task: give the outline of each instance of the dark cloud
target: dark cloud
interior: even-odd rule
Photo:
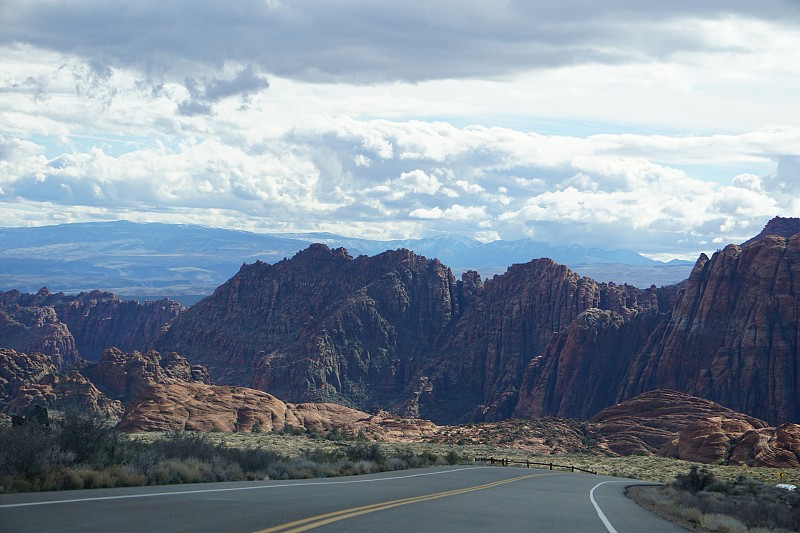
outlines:
[[[416,81],[439,78],[499,76],[521,70],[591,62],[613,63],[663,56],[715,46],[680,25],[691,18],[717,18],[732,14],[796,25],[800,19],[800,4],[794,0],[725,0],[654,2],[635,0],[563,0],[559,2],[531,2],[515,1],[466,3],[454,0],[431,1],[379,2],[364,0],[281,2],[277,0],[242,0],[235,2],[206,2],[142,0],[121,5],[97,0],[79,2],[28,0],[0,7],[1,44],[26,43],[64,52],[76,53],[103,64],[134,66],[154,75],[190,75],[184,70],[198,64],[219,68],[229,61],[252,65],[251,80],[260,72],[309,81],[338,81],[370,83],[395,80]],[[232,89],[222,83],[203,87],[205,100],[186,104],[186,108],[202,109],[212,103],[215,94],[224,94]]]
[[[245,104],[252,95],[269,87],[268,81],[256,73],[252,65],[248,65],[231,80],[220,79],[213,77],[209,79],[205,78],[199,80],[191,77],[187,77],[184,84],[190,95],[189,99],[178,105],[179,113],[188,116],[202,114],[210,114],[212,110],[212,105],[225,98],[237,96],[242,99]]]

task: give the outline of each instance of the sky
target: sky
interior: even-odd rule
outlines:
[[[263,232],[323,231],[370,239],[417,238],[455,232],[484,241],[528,238],[549,243],[630,249],[658,259],[689,258],[752,238],[772,216],[800,216],[800,2],[793,0],[603,0],[517,1],[249,0],[213,1],[0,0],[0,226],[31,226],[109,220],[186,223]]]

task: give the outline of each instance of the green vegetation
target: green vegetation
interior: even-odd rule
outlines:
[[[661,505],[688,513],[685,522],[701,525],[711,531],[747,531],[738,527],[753,527],[746,519],[730,513],[728,502],[734,497],[742,509],[765,508],[764,515],[775,516],[771,527],[787,527],[781,505],[791,510],[790,519],[798,521],[795,495],[771,490],[777,482],[800,484],[800,470],[785,470],[782,479],[777,469],[708,465],[700,469],[688,462],[658,457],[606,457],[589,454],[537,455],[525,450],[481,444],[403,443],[371,442],[363,436],[337,431],[322,433],[287,426],[283,432],[225,433],[119,433],[100,420],[67,413],[52,420],[49,427],[33,423],[18,427],[0,427],[0,493],[11,492],[243,480],[288,479],[341,476],[437,465],[471,462],[474,457],[493,457],[571,465],[607,475],[672,483],[664,489],[648,491]]]
[[[68,413],[46,426],[31,422],[21,427],[0,427],[0,493],[71,489],[266,479],[298,479],[352,475],[427,466],[458,463],[460,457],[453,453],[441,457],[428,451],[417,452],[407,446],[389,450],[377,444],[358,440],[342,441],[342,434],[333,435],[337,440],[329,440],[320,434],[313,440],[294,428],[284,435],[253,434],[256,439],[247,446],[241,439],[226,443],[226,434],[182,432],[133,436],[119,433],[102,421],[72,413]],[[300,442],[298,447],[284,446],[286,440]]]
[[[759,532],[763,531],[784,532],[796,531],[800,521],[800,493],[783,489],[741,476],[733,480],[721,481],[706,467],[699,468],[694,464],[687,473],[678,474],[673,482],[663,487],[635,490],[635,499],[655,512],[686,523],[692,527],[703,531],[736,532]]]

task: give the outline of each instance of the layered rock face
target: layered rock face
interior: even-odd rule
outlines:
[[[25,301],[24,295],[18,291],[0,292],[0,347],[31,353],[43,353],[49,355],[59,369],[78,363],[81,359],[75,340],[68,327],[60,321],[53,306],[40,306],[34,301]],[[46,290],[44,289],[32,298],[44,295]]]
[[[712,401],[695,397],[672,390],[660,389],[643,394],[617,405],[604,409],[590,420],[591,427],[599,434],[610,452],[622,455],[658,455],[709,464],[713,463],[784,468],[798,468],[800,457],[800,425],[788,423],[775,427],[768,427],[766,422],[724,407]]]
[[[154,345],[158,350],[173,350],[207,367],[214,382],[232,385],[254,386],[290,401],[331,401],[364,408],[391,407],[399,400],[413,370],[431,357],[434,343],[459,316],[463,300],[469,297],[462,283],[457,283],[450,271],[437,261],[430,261],[405,250],[386,252],[376,256],[351,258],[344,249],[330,250],[323,245],[313,245],[291,259],[272,265],[261,263],[243,266],[239,273],[207,298],[183,313]]]
[[[713,417],[693,422],[680,432],[679,436],[659,451],[659,455],[704,463],[724,463],[736,465],[758,466],[780,468],[800,468],[800,425],[788,423],[773,427],[755,427],[742,420],[733,420],[720,417]]]
[[[518,401],[513,412],[514,417],[551,416],[586,419],[608,405],[612,405],[625,396],[625,390],[620,387],[625,380],[633,358],[665,324],[669,317],[663,308],[653,307],[629,310],[624,315],[614,311],[592,308],[583,312],[546,346],[541,356],[532,359],[524,370]],[[660,294],[665,302],[674,298],[675,287],[648,291],[655,296]]]
[[[395,418],[385,412],[372,415],[337,404],[323,403],[289,404],[284,402],[265,392],[241,387],[230,387],[186,383],[188,384],[156,385],[134,399],[128,406],[117,428],[124,431],[176,431],[181,430],[204,431],[280,431],[288,426],[323,432],[339,429],[352,434],[361,433],[376,439],[414,441],[433,434],[438,428],[428,421]]]
[[[418,413],[425,417],[461,420],[498,420],[512,416],[525,416],[525,395],[522,383],[526,368],[544,363],[549,358],[547,350],[580,317],[587,317],[587,313],[612,317],[622,324],[641,313],[659,316],[669,305],[669,290],[653,288],[642,290],[630,286],[600,283],[579,275],[548,259],[539,259],[526,264],[512,266],[505,274],[488,280],[453,329],[452,335],[437,345],[440,349],[439,367],[430,370],[430,393],[422,398],[429,401]],[[584,392],[598,385],[588,374],[579,377]],[[541,412],[535,416],[555,414]],[[452,402],[460,408],[452,410]]]
[[[181,315],[153,345],[157,350],[173,350],[207,367],[215,383],[248,386],[273,393],[290,401],[332,401],[364,409],[384,408],[406,415],[445,421],[506,418],[517,404],[522,372],[532,358],[541,355],[551,338],[587,309],[600,308],[627,318],[643,313],[661,313],[670,299],[655,288],[646,290],[595,282],[547,259],[511,267],[507,273],[482,283],[478,274],[469,271],[458,282],[442,264],[403,250],[353,259],[344,249],[330,250],[323,245],[314,245],[290,259],[271,266],[261,263],[243,266],[239,273],[210,296]]]
[[[162,355],[152,349],[143,354],[137,351],[127,353],[115,348],[105,350],[97,365],[89,366],[82,370],[107,395],[124,403],[145,392],[152,386],[194,382],[209,383],[208,371],[200,365],[190,365],[186,359],[173,352]]]
[[[60,370],[84,360],[97,361],[104,349],[115,346],[124,351],[139,349],[185,309],[177,303],[166,299],[143,304],[133,301],[122,301],[112,294],[98,291],[71,296],[60,293],[52,293],[44,288],[35,294],[26,294],[14,291],[0,293],[0,346],[26,352],[39,352],[50,356]]]
[[[672,390],[661,389],[645,393],[622,403],[604,409],[591,418],[591,422],[596,423],[600,432],[608,439],[608,448],[619,455],[649,455],[659,452],[677,438],[681,432],[694,423],[706,424],[708,420],[716,420],[728,427],[734,427],[751,429],[768,427],[764,421],[729,409],[712,401],[703,399]]]
[[[110,399],[94,386],[90,380],[74,369],[65,375],[56,373],[57,367],[49,356],[38,353],[27,354],[0,348],[0,411],[12,414],[26,414],[36,405],[58,410],[75,409],[88,414],[106,417],[118,417],[123,411],[121,403]]]
[[[122,301],[111,293],[95,291],[67,298],[53,305],[61,321],[67,325],[75,338],[82,357],[89,361],[97,361],[105,349],[113,347],[123,351],[140,350],[186,308],[168,298],[141,304],[136,301]]]
[[[689,279],[679,286],[643,289],[599,283],[544,258],[508,268],[506,273],[483,282],[473,271],[456,280],[444,265],[404,250],[357,258],[319,244],[275,265],[244,265],[238,274],[187,312],[166,301],[135,307],[98,292],[69,297],[41,291],[36,295],[0,294],[0,332],[0,347],[18,332],[58,331],[62,340],[71,335],[81,354],[114,345],[126,352],[142,348],[149,336],[157,335],[149,346],[167,354],[174,351],[206,367],[215,383],[259,388],[292,402],[330,401],[367,410],[381,408],[442,423],[550,416],[583,418],[647,391],[665,387],[703,397],[775,424],[800,420],[800,373],[797,344],[800,337],[800,219],[776,219],[755,239],[699,259]],[[115,398],[130,398],[144,389],[137,384],[166,379],[162,362],[136,362],[143,369],[136,379],[95,367]],[[54,359],[62,368],[69,359],[56,353]],[[62,341],[58,353],[66,353],[70,346]],[[40,342],[53,354],[53,343]]]
[[[713,400],[736,410],[748,413],[773,423],[800,420],[800,360],[798,342],[800,338],[800,233],[789,237],[765,235],[745,246],[729,245],[710,259],[704,256],[698,261],[678,300],[669,322],[658,340],[638,354],[631,366],[624,384],[625,394],[632,395],[657,387],[668,387]]]
[[[800,331],[800,219],[780,219],[769,224],[759,237],[741,246],[730,245],[710,258],[701,256],[687,281],[678,286],[661,290],[658,294],[659,300],[668,305],[637,310],[636,315],[590,310],[573,322],[547,346],[542,357],[532,359],[525,370],[519,398],[513,416],[530,417],[543,416],[586,417],[602,408],[654,389],[669,388],[712,400],[731,408],[776,423],[800,420],[800,358],[798,348]]]

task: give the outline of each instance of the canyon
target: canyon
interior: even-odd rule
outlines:
[[[598,282],[545,258],[513,265],[504,273],[485,279],[471,270],[456,278],[447,266],[404,249],[353,257],[345,249],[316,244],[277,264],[247,263],[214,293],[187,309],[169,300],[132,302],[98,290],[73,296],[41,290],[35,294],[0,292],[0,347],[5,348],[3,412],[13,412],[40,401],[52,406],[75,403],[65,391],[85,391],[87,410],[119,418],[131,428],[251,428],[256,419],[262,428],[303,421],[296,406],[320,404],[363,414],[342,416],[366,419],[378,412],[387,420],[424,420],[438,428],[467,423],[487,424],[511,419],[574,418],[605,425],[606,444],[611,453],[661,453],[678,457],[698,456],[698,436],[714,435],[719,445],[705,460],[736,449],[735,443],[750,443],[724,460],[793,462],[773,448],[796,454],[796,428],[800,418],[800,374],[797,342],[800,335],[800,219],[775,218],[754,239],[699,257],[688,279],[676,285],[644,288]],[[665,429],[630,422],[624,436],[615,437],[607,410],[649,400],[652,411],[658,402],[647,395],[666,390],[716,405]],[[193,416],[170,418],[188,398],[197,398],[196,412],[216,398],[243,418],[208,414],[215,422],[188,422]],[[156,416],[159,404],[172,406]]]

